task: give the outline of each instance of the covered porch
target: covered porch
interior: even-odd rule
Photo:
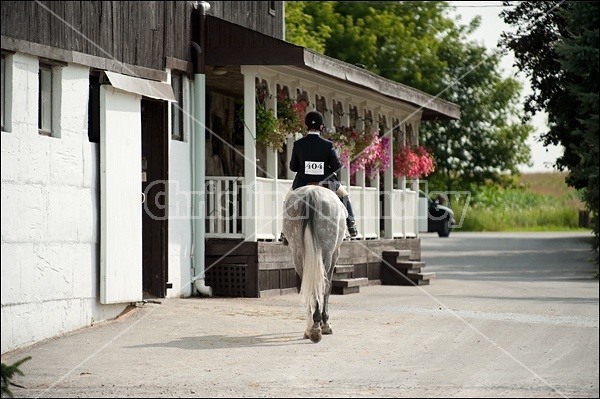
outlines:
[[[459,119],[460,111],[456,105],[401,84],[381,77],[361,68],[207,15],[206,62],[206,135],[198,138],[205,141],[206,152],[204,200],[207,275],[215,260],[211,258],[214,244],[229,240],[238,243],[262,243],[280,246],[277,242],[282,226],[284,198],[290,189],[294,175],[288,168],[293,142],[300,137],[298,133],[288,134],[281,153],[257,141],[257,106],[263,106],[278,116],[277,96],[281,93],[294,100],[306,103],[306,112],[316,110],[323,113],[328,130],[349,127],[358,131],[369,129],[390,140],[389,152],[396,146],[419,143],[419,124],[424,119]],[[413,258],[419,260],[418,236],[427,222],[419,219],[419,180],[404,176],[394,177],[393,163],[381,174],[367,175],[363,169],[351,174],[350,159],[339,177],[349,193],[355,211],[358,230],[357,242],[380,240],[392,249],[411,249]],[[393,240],[417,241],[406,245],[390,245]],[[257,250],[251,255],[259,262],[259,246],[250,245]],[[373,281],[379,280],[374,273],[370,276]],[[236,124],[239,119],[243,119],[243,125]],[[259,264],[253,274],[258,276]]]

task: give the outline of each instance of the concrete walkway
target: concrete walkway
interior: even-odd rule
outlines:
[[[103,323],[2,356],[2,363],[10,364],[28,355],[33,358],[22,365],[23,376],[16,376],[12,390],[17,397],[599,397],[599,354],[598,280],[594,279],[586,233],[486,234],[453,232],[449,239],[430,234],[421,236],[425,271],[436,271],[437,277],[427,286],[367,286],[357,294],[331,297],[330,312],[334,333],[316,344],[302,338],[305,325],[304,307],[298,294],[259,299],[215,298],[170,299],[136,308],[114,321]]]

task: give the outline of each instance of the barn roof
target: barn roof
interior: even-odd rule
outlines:
[[[239,73],[240,65],[274,66],[285,67],[289,74],[295,70],[301,74],[306,71],[331,80],[357,87],[370,93],[412,105],[422,109],[422,120],[439,119],[460,119],[460,109],[458,105],[400,83],[382,77],[365,69],[324,55],[314,51],[261,33],[207,14],[205,63],[209,66],[225,66],[232,74]],[[231,78],[222,76],[207,77],[207,84],[229,91],[233,90]],[[243,92],[243,87],[238,87],[239,91]]]

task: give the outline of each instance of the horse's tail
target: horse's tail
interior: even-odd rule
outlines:
[[[310,192],[304,203],[306,208],[304,213],[306,216],[303,220],[302,225],[304,253],[304,262],[301,289],[301,293],[305,301],[313,308],[318,305],[322,311],[323,297],[325,289],[325,275],[321,248],[314,233],[315,231],[315,218],[318,217],[315,204],[314,193]]]

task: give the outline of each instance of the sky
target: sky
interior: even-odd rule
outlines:
[[[501,1],[451,1],[450,3],[456,8],[456,12],[461,18],[460,23],[465,25],[479,14],[482,19],[480,27],[471,39],[481,42],[491,49],[497,49],[497,44],[503,31],[509,31],[513,29],[504,23],[499,14],[504,8]],[[535,139],[546,130],[547,122],[546,114],[539,114],[534,117],[532,124],[535,129],[533,135],[529,137],[528,141],[531,151],[532,166],[522,166],[519,170],[523,173],[554,172],[552,165],[562,153],[562,147],[553,146],[545,147]],[[513,77],[519,72],[512,66],[514,60],[513,53],[508,53],[502,61],[501,66],[504,71],[502,76]],[[517,74],[515,78],[521,82],[524,88],[523,97],[531,92],[530,85],[523,74]]]

